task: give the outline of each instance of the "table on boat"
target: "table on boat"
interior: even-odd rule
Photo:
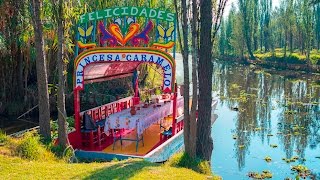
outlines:
[[[156,107],[154,107],[154,104],[149,105],[147,108],[143,108],[143,104],[136,105],[136,113],[135,115],[131,115],[130,111],[131,109],[129,108],[114,114],[113,114],[106,118],[104,129],[104,132],[108,135],[111,129],[135,129],[136,127],[137,134],[137,138],[135,139],[119,139],[122,140],[126,140],[137,141],[137,143],[140,141],[139,136],[142,136],[144,130],[151,126],[153,124],[173,113],[173,101],[165,102],[160,102],[156,104],[155,103]],[[183,99],[182,97],[177,100],[177,107],[181,112],[181,108],[183,108]],[[137,110],[137,107],[140,107],[140,110]]]

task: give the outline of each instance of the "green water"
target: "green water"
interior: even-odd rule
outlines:
[[[320,89],[317,85],[320,79],[319,75],[309,75],[305,73],[297,72],[280,72],[276,70],[264,70],[258,67],[235,64],[228,64],[217,61],[214,65],[214,71],[213,88],[220,96],[220,101],[215,112],[219,117],[213,125],[212,130],[212,135],[214,142],[214,149],[212,155],[212,170],[227,180],[251,179],[246,175],[250,172],[261,172],[268,169],[273,175],[273,179],[295,178],[297,174],[291,170],[292,166],[300,164],[305,165],[311,172],[314,179],[320,179]],[[281,159],[285,158],[290,159],[295,156],[300,158],[294,162],[288,163]],[[271,157],[272,161],[268,163],[263,159],[267,156]],[[277,144],[276,148],[270,147]],[[311,179],[310,175],[307,179]]]

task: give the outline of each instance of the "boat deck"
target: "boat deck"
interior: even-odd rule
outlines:
[[[141,140],[139,143],[138,151],[136,153],[136,142],[134,141],[129,141],[123,140],[122,143],[122,147],[120,141],[121,140],[116,141],[115,147],[113,151],[113,144],[110,145],[102,151],[111,154],[122,154],[139,156],[143,156],[145,155],[160,144],[161,143],[160,136],[160,125],[158,124],[153,124],[148,128],[144,131],[143,135],[144,139],[144,146]],[[136,130],[133,130],[133,131],[122,137],[124,138],[131,139],[135,139],[136,137]]]

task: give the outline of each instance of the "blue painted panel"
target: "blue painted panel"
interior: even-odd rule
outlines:
[[[126,155],[114,154],[110,154],[102,152],[85,151],[81,150],[76,150],[75,153],[76,157],[81,160],[96,161],[100,161],[98,160],[105,161],[110,161],[114,159],[120,160],[124,160],[130,158],[141,158],[143,157],[133,156]]]
[[[149,157],[145,157],[146,160],[152,162],[163,162],[167,160],[173,155],[178,152],[183,150],[184,148],[184,140],[183,133],[180,133],[173,137],[173,138],[170,143],[167,144],[159,149],[155,152]]]

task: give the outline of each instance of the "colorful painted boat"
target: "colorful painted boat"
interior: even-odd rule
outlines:
[[[100,160],[125,159],[131,157],[142,158],[154,162],[161,162],[166,160],[175,153],[183,149],[183,99],[179,92],[175,79],[176,65],[175,61],[176,39],[176,18],[174,13],[161,10],[141,7],[114,7],[81,15],[77,26],[76,47],[75,51],[76,55],[74,62],[74,89],[75,131],[69,134],[69,140],[76,152],[76,156],[81,159]],[[130,76],[132,76],[134,95],[95,108],[80,112],[80,94],[85,85]],[[157,98],[153,105],[140,102],[137,71],[140,64],[156,64],[158,68],[162,70],[163,79],[162,96]]]

